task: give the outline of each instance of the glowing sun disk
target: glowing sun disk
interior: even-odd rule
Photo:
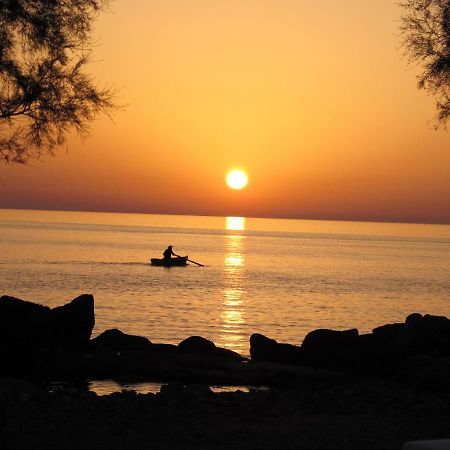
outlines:
[[[228,186],[233,189],[238,190],[243,188],[247,185],[248,181],[248,178],[245,172],[241,170],[233,170],[229,172],[228,172],[226,176],[226,181]]]

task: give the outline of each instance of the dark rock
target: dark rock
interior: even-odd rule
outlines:
[[[250,336],[250,353],[252,360],[267,361],[272,361],[276,354],[277,345],[277,341],[258,333],[255,333]]]
[[[14,377],[32,376],[32,369],[38,357],[38,350],[30,347],[23,344],[17,343],[8,339],[0,339],[0,374],[5,376]]]
[[[396,356],[396,350],[397,343],[405,325],[401,323],[383,325],[374,329],[372,333],[357,336],[357,344],[356,348],[350,344],[351,351],[355,353],[355,357],[352,366],[367,373],[381,374],[392,370],[391,366],[395,360]]]
[[[351,368],[358,364],[358,357],[360,353],[360,343],[357,338],[359,334],[357,329],[352,329],[341,331],[325,329],[317,329],[307,334],[301,346],[301,350],[304,358],[307,363],[314,367],[338,369],[344,369]]]
[[[329,384],[343,380],[343,376],[342,372],[333,371],[308,367],[304,365],[290,364],[268,361],[256,361],[252,359],[249,363],[242,366],[242,374],[245,381],[240,385],[267,386],[281,386],[284,388],[296,386],[300,386],[313,383],[322,385]]]
[[[364,373],[374,375],[388,375],[392,370],[392,366],[395,362],[396,357],[395,348],[395,342],[390,341],[391,337],[390,332],[394,329],[390,329],[386,334],[384,332],[375,334],[372,333],[359,335],[357,341],[356,347],[351,344],[349,351],[355,355],[353,361],[348,361],[348,367],[357,369],[360,373]]]
[[[243,357],[243,356],[236,352],[225,348],[217,347],[216,346],[215,354],[218,358],[219,357],[233,360],[240,361],[247,359]]]
[[[119,375],[120,375],[123,370],[125,364],[122,357],[117,353],[119,352],[106,348],[100,348],[91,354],[90,353],[86,359],[86,366],[87,378],[97,379],[114,378]]]
[[[189,403],[198,404],[210,398],[213,394],[208,385],[202,384],[190,384],[184,385],[176,382],[172,382],[166,385],[162,385],[160,389],[160,396],[163,401],[173,403],[180,403],[184,404]]]
[[[52,352],[56,349],[72,351],[86,349],[94,323],[94,303],[92,295],[82,295],[67,305],[53,309],[37,304],[12,297],[4,296],[0,298],[0,354],[1,366],[0,373],[12,376],[26,376],[32,378],[40,375],[44,366],[41,362],[46,358],[52,358]],[[46,352],[50,352],[50,356]]]
[[[85,294],[75,299],[69,304],[52,309],[38,304],[6,296],[0,297],[0,339],[7,340],[12,344],[34,349],[62,347],[72,350],[79,350],[85,348],[88,343],[95,321],[93,296]]]
[[[395,345],[405,325],[404,323],[394,323],[392,324],[386,324],[373,329],[372,332],[375,336],[378,343],[384,343],[388,345]]]
[[[200,355],[211,357],[218,359],[231,360],[240,361],[244,359],[241,355],[236,352],[232,351],[228,349],[218,347],[211,341],[199,336],[191,336],[178,344],[178,351],[183,354]]]
[[[91,340],[90,344],[94,348],[106,348],[117,351],[132,350],[144,350],[151,349],[152,345],[151,341],[144,337],[126,334],[117,329],[110,329],[105,331],[95,338]]]
[[[5,342],[9,341],[10,345],[22,346],[26,348],[37,348],[48,347],[52,340],[52,319],[50,313],[50,308],[34,303],[8,296],[2,296],[0,299],[0,339]]]
[[[59,347],[57,350],[47,351],[40,352],[33,366],[33,377],[37,379],[54,380],[54,379],[65,380],[77,380],[85,378],[90,375],[89,362],[85,355],[81,353],[74,353],[66,350]]]
[[[253,333],[250,338],[250,354],[253,361],[266,361],[289,364],[297,364],[301,363],[301,355],[300,348],[290,344],[282,344],[273,339],[257,333]]]
[[[356,343],[359,334],[357,329],[352,329],[340,331],[328,329],[316,329],[307,334],[301,346],[303,351],[315,351],[315,350],[331,346],[342,345],[347,345]]]
[[[94,305],[94,297],[89,294],[85,294],[76,298],[68,304],[55,308],[51,310],[55,335],[55,345],[71,350],[83,350],[87,348],[95,322]]]
[[[408,315],[405,320],[405,323],[411,325],[418,322],[422,320],[423,316],[419,313],[413,313],[409,315]]]
[[[416,313],[407,317],[404,327],[397,343],[397,347],[399,351],[406,355],[417,355],[421,354],[426,355],[441,356],[450,356],[450,320],[444,316],[422,315]]]
[[[186,386],[186,390],[188,395],[196,402],[200,400],[204,400],[211,397],[213,393],[212,392],[209,386],[205,384],[191,384]]]
[[[169,354],[178,353],[178,346],[173,344],[152,343],[152,350],[153,352],[157,352],[165,354]]]
[[[209,354],[210,355],[215,353],[216,347],[214,343],[200,336],[192,336],[182,341],[178,345],[179,351],[183,353],[200,354],[205,355]]]

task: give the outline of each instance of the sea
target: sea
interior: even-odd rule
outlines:
[[[260,333],[281,342],[299,345],[307,333],[317,328],[342,329],[357,328],[363,334],[385,323],[401,322],[413,312],[450,316],[450,225],[383,223],[162,215],[22,210],[0,210],[0,295],[8,295],[53,307],[64,304],[84,293],[94,294],[96,320],[93,337],[110,328],[117,328],[126,333],[148,337],[154,343],[178,343],[189,336],[198,335],[211,340],[217,345],[248,355],[250,334]],[[185,267],[156,267],[149,264],[151,257],[161,257],[167,245],[172,245],[175,252],[203,265],[191,263]]]

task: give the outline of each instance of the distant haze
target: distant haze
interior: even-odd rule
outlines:
[[[100,84],[115,85],[119,90],[119,102],[128,106],[115,114],[113,123],[105,117],[93,123],[92,134],[83,144],[75,137],[70,139],[68,153],[62,148],[56,157],[24,167],[0,166],[0,207],[76,210],[272,217],[450,223],[450,132],[433,130],[434,100],[416,88],[417,68],[409,67],[400,47],[399,26],[401,10],[393,0],[304,1],[282,0],[197,0],[135,1],[117,0],[111,3],[111,12],[102,15],[97,24],[98,40],[90,69]],[[225,173],[236,166],[247,170],[250,184],[241,191],[233,191],[225,185]]]

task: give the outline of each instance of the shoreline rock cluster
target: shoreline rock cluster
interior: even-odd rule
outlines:
[[[84,294],[65,305],[51,309],[44,306],[7,296],[0,297],[0,356],[3,362],[0,376],[30,379],[35,381],[58,380],[111,379],[126,381],[146,381],[240,385],[291,386],[306,380],[327,380],[331,383],[343,378],[378,378],[415,386],[450,391],[450,320],[445,317],[410,314],[403,323],[388,324],[375,328],[370,334],[361,334],[355,329],[341,331],[322,329],[314,330],[307,334],[301,345],[284,344],[257,333],[250,337],[250,360],[231,350],[218,347],[211,341],[199,336],[191,336],[177,344],[156,344],[144,337],[125,334],[117,329],[110,329],[91,339],[92,330],[95,324],[94,299],[92,295]]]
[[[308,334],[301,345],[283,344],[259,334],[250,337],[250,359],[225,349],[200,336],[192,336],[175,345],[153,343],[145,337],[128,335],[116,329],[107,330],[91,340],[95,320],[93,295],[82,295],[66,305],[52,309],[6,296],[0,299],[0,448],[29,449],[96,449],[100,448],[153,449],[276,449],[333,450],[337,448],[375,450],[400,449],[405,441],[448,438],[450,434],[450,385],[449,322],[448,318],[414,314],[407,316],[405,323],[389,324],[374,329],[372,333],[360,335],[357,330],[315,330]],[[119,381],[157,381],[167,383],[157,394],[138,394],[132,391],[124,391],[102,396],[88,391],[84,379],[107,379]],[[265,385],[270,389],[215,393],[210,390],[210,385]],[[82,386],[53,391],[42,388],[50,380],[70,381]]]

